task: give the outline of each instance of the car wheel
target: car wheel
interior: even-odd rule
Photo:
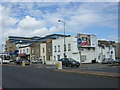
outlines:
[[[75,66],[78,67],[79,67],[79,65]]]
[[[72,67],[72,64],[69,64],[69,67]]]
[[[67,67],[68,67],[68,65],[64,65]]]

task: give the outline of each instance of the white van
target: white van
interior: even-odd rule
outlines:
[[[3,64],[9,64],[10,62],[10,60],[4,59],[3,62]]]
[[[2,59],[4,60],[2,61],[4,65],[5,64],[9,64],[10,62],[10,58],[7,57]]]

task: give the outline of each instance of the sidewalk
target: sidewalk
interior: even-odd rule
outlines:
[[[116,73],[104,72],[95,71],[91,71],[77,70],[67,70],[63,69],[59,70],[55,69],[57,70],[53,70],[56,71],[67,72],[78,73],[87,74],[98,75],[103,76],[116,77],[120,77],[120,73]]]

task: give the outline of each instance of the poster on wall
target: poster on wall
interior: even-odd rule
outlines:
[[[80,38],[81,42],[82,43],[77,43],[82,45],[80,46],[82,47],[95,47],[96,45],[96,35],[84,34],[77,34],[77,38],[79,38],[76,40],[79,40]],[[81,45],[77,45],[79,46]],[[77,41],[77,42],[78,42],[79,41]]]
[[[81,46],[90,46],[91,45],[90,40],[90,35],[84,34],[78,34],[78,38],[82,39],[81,40]]]

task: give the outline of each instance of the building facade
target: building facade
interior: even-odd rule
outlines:
[[[42,59],[43,61],[44,62],[53,60],[52,59],[52,39],[47,39],[46,41],[42,42],[37,42],[33,44],[30,45],[31,50],[30,53],[31,61],[39,59]]]
[[[80,56],[80,52],[77,46],[78,46],[77,43],[77,37],[73,36],[70,37],[66,37],[65,40],[65,52],[67,56],[67,58],[72,58],[82,63],[92,63],[93,61],[97,62],[101,62],[103,58],[111,58],[115,59],[115,47],[109,43],[110,44],[106,45],[105,44],[105,43],[102,44],[106,47],[104,49],[100,46],[98,45],[98,41],[96,37],[93,39],[97,41],[93,42],[96,44],[93,46],[85,46],[81,47],[81,59]],[[53,59],[54,61],[58,61],[59,59],[64,58],[64,38],[62,37],[59,38],[52,41],[52,43],[53,55],[52,53]],[[100,40],[99,42],[101,43]],[[107,40],[106,42],[108,42]],[[102,58],[101,56],[102,54]]]
[[[40,44],[43,42],[37,42],[30,45],[30,59],[31,61],[41,59],[41,55],[40,51],[41,53]]]
[[[102,40],[98,40],[98,44],[96,52],[97,54],[97,59],[100,63],[104,58],[111,58],[115,60],[115,44],[114,46],[115,42],[111,41]]]
[[[82,47],[81,50],[82,50],[81,53],[81,60],[80,59],[80,55],[77,45],[77,37],[73,36],[69,37],[66,37],[65,40],[66,41],[65,44],[65,49],[66,47],[65,52],[67,56],[67,58],[71,58],[75,59],[75,60],[80,62],[81,61],[83,62],[81,63],[88,63],[86,62],[90,63],[92,59],[93,61],[95,58],[95,54],[94,56],[95,52],[95,49],[90,47],[85,48],[87,47]],[[64,58],[64,38],[59,38],[57,39],[52,41],[53,56],[53,60],[57,61],[62,58]]]
[[[77,36],[73,36],[67,35],[66,36],[58,34],[51,34],[53,35],[48,35],[44,37],[33,37],[29,38],[21,37],[10,37],[10,38],[6,43],[6,52],[10,54],[13,57],[15,57],[16,53],[21,54],[25,53],[27,56],[31,61],[39,59],[41,59],[45,62],[53,61],[57,61],[62,58],[64,58],[64,52],[67,56],[67,58],[72,58],[82,63],[90,63],[94,61],[96,62],[100,62],[104,59],[102,58],[111,58],[115,59],[115,45],[114,47],[115,42],[103,40],[97,40],[97,39],[96,35],[82,34],[78,34]],[[64,43],[64,37],[65,39],[65,46]],[[80,40],[79,42],[77,41]],[[80,47],[80,51],[79,49]]]
[[[26,59],[29,60],[30,60],[30,48],[29,44],[16,44],[16,47],[18,51],[18,55],[17,59],[19,59],[21,55],[25,55]]]

